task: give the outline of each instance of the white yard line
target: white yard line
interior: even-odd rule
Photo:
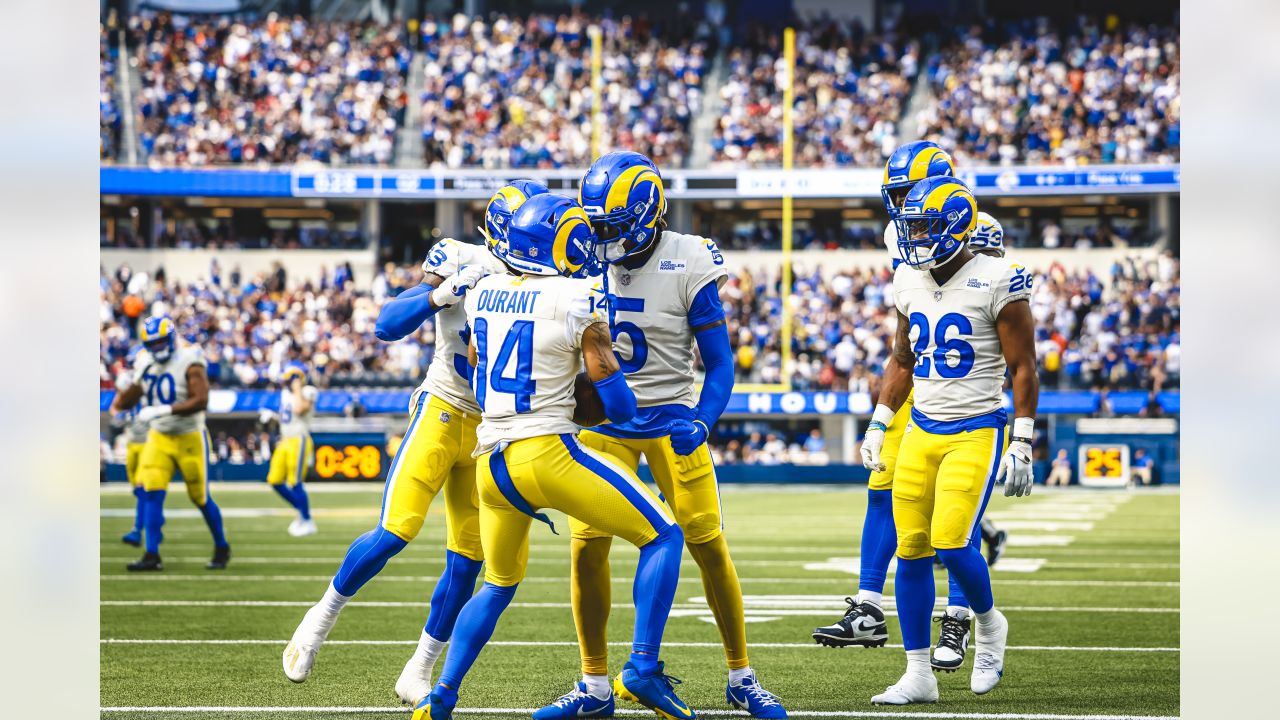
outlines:
[[[1178,720],[1176,716],[1113,715],[1091,714],[1085,715],[1030,713],[969,713],[913,711],[816,711],[788,710],[789,717],[840,718],[933,718],[956,720]],[[99,710],[104,713],[243,713],[247,714],[286,713],[330,714],[403,714],[407,711],[401,706],[348,707],[338,706],[103,706]],[[462,715],[530,715],[536,708],[472,708],[458,707],[452,712]],[[741,710],[699,710],[699,716],[742,718]],[[615,712],[620,715],[653,717],[653,710],[621,708]]]
[[[140,599],[136,600],[103,600],[100,605],[106,607],[238,607],[251,608],[312,607],[314,601],[240,600],[165,600]],[[1083,607],[1011,606],[1001,605],[1000,610],[1007,612],[1135,613],[1179,614],[1181,609],[1172,607]],[[833,608],[825,606],[821,607],[790,609],[761,608],[745,611],[749,615],[826,616]],[[426,608],[428,604],[425,598],[420,601],[411,602],[397,601],[354,601],[347,603],[346,607],[395,608]],[[673,605],[672,615],[678,617],[711,612],[705,604],[690,603]],[[514,602],[508,607],[548,609],[570,609],[572,604],[565,602]],[[612,606],[617,609],[634,608],[631,603],[619,603]],[[896,611],[886,610],[885,615],[896,615]]]
[[[288,640],[244,639],[140,639],[106,638],[100,640],[100,644],[113,645],[260,645],[283,646]],[[1094,646],[1009,646],[1008,650],[1021,651],[1127,653],[1180,653],[1180,647],[1116,647]],[[578,647],[577,641],[489,641],[485,647]],[[358,646],[416,646],[417,640],[326,640],[325,646],[353,645]],[[823,646],[813,643],[749,643],[750,648],[822,650]],[[722,643],[704,642],[662,642],[663,647],[690,648],[722,648]],[[630,647],[631,642],[609,642],[609,646]],[[890,644],[885,647],[902,648],[902,644]]]

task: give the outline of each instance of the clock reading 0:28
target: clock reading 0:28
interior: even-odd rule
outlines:
[[[315,450],[316,472],[320,478],[329,479],[337,477],[349,479],[378,479],[382,472],[382,449],[375,445],[318,445]]]

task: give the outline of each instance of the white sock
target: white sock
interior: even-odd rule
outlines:
[[[331,583],[326,590],[325,594],[317,604],[317,607],[327,614],[335,616],[340,613],[346,603],[350,600],[350,596],[345,596],[338,592]]]
[[[441,641],[431,636],[425,630],[421,633],[417,647],[414,652],[413,659],[421,664],[425,667],[433,667],[446,645],[446,641]]]
[[[932,671],[930,661],[930,652],[928,648],[906,651],[907,659],[907,674],[914,674],[932,677]]]
[[[956,606],[948,605],[946,609],[946,615],[958,618],[962,620],[967,619],[970,613],[970,609],[963,606]]]
[[[606,699],[611,696],[612,691],[610,685],[608,675],[592,675],[584,674],[581,679],[589,694],[598,699]]]
[[[976,625],[978,630],[991,626],[995,621],[997,616],[995,606],[983,613],[975,613]]]
[[[863,590],[859,590],[856,600],[860,603],[869,602],[877,607],[881,607],[883,598],[882,593]]]
[[[754,673],[751,667],[748,666],[740,669],[729,669],[729,683],[732,685],[741,685],[744,679],[755,674]]]

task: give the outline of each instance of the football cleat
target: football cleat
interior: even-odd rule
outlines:
[[[297,518],[290,524],[288,531],[289,535],[295,537],[303,537],[313,535],[317,533],[317,527],[314,520]]]
[[[314,606],[307,611],[284,651],[282,661],[285,675],[293,682],[300,683],[305,681],[313,669],[317,653],[336,621],[337,615],[327,615],[318,606]]]
[[[881,647],[886,644],[888,637],[887,627],[882,609],[869,602],[858,603],[854,598],[846,597],[846,601],[849,605],[844,617],[832,625],[816,628],[811,635],[818,644],[833,647],[860,646],[867,647]]]
[[[1008,537],[1006,530],[998,530],[984,539],[987,545],[987,550],[986,554],[988,566],[994,566],[1003,554]]]
[[[977,694],[985,694],[995,688],[1003,677],[1004,657],[1008,633],[1008,621],[998,610],[993,610],[994,620],[986,625],[980,622],[976,623],[975,635],[975,659],[971,679],[971,690]]]
[[[918,674],[908,672],[895,684],[887,688],[885,692],[875,696],[871,699],[872,705],[905,705],[921,703],[936,703],[939,698],[937,679],[931,674]]]
[[[128,571],[159,571],[163,570],[163,565],[160,557],[158,553],[153,553],[147,552],[141,559],[126,566]]]
[[[754,718],[764,718],[779,719],[788,717],[785,709],[782,705],[779,698],[766,690],[760,685],[754,675],[748,675],[738,684],[729,683],[726,688],[726,699],[728,704],[738,709],[745,710]]]
[[[615,712],[615,701],[612,693],[605,699],[598,698],[588,693],[585,683],[578,681],[572,690],[560,697],[551,704],[535,710],[532,716],[533,720],[567,720],[573,718],[585,718],[590,717],[601,718],[612,717]]]
[[[209,570],[221,570],[227,568],[231,553],[231,549],[229,545],[223,546],[215,546],[213,557],[205,567]]]
[[[122,536],[121,541],[125,544],[135,547],[141,547],[142,543],[142,536],[140,531],[135,529]]]
[[[650,708],[660,717],[670,720],[691,720],[697,716],[675,693],[673,684],[680,684],[681,680],[664,674],[664,662],[658,662],[655,671],[646,675],[641,675],[632,662],[628,661],[615,681],[614,692],[619,696]]]
[[[953,672],[963,665],[970,635],[971,620],[966,612],[963,618],[949,614],[934,619],[941,627],[938,641],[931,656],[931,666],[936,671]]]
[[[453,711],[457,703],[457,692],[442,685],[437,685],[415,708],[411,720],[450,720]]]

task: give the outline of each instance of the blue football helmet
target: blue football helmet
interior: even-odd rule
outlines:
[[[978,212],[976,226],[972,232],[968,243],[971,250],[975,252],[988,254],[1001,258],[1005,256],[1004,235],[1002,225],[992,216],[985,212]]]
[[[666,212],[665,193],[661,177],[655,164],[644,155],[631,151],[619,151],[603,155],[591,165],[580,184],[579,202],[590,218],[597,240],[597,255],[603,262],[612,263],[645,250],[657,239],[659,221]]]
[[[912,187],[894,221],[897,229],[899,253],[904,262],[920,270],[926,270],[943,264],[955,256],[965,245],[977,222],[977,203],[967,185],[958,179],[950,176],[925,178]]]
[[[529,197],[513,215],[505,248],[500,247],[499,258],[518,273],[548,276],[584,277],[594,274],[592,249],[595,238],[588,216],[579,204],[571,198],[549,193]]]
[[[290,386],[294,378],[301,378],[306,385],[307,380],[307,372],[305,366],[297,362],[290,362],[284,369],[281,378],[281,384],[286,387]]]
[[[146,319],[143,324],[140,333],[140,339],[144,346],[155,360],[162,363],[167,361],[171,356],[176,346],[176,330],[174,321],[169,316],[154,316]]]
[[[530,196],[550,192],[545,185],[534,180],[518,179],[511,182],[498,190],[492,197],[486,206],[484,226],[476,227],[485,239],[485,243],[490,252],[497,256],[499,246],[505,244],[512,217],[515,212]]]
[[[914,185],[925,178],[941,176],[955,176],[955,169],[951,157],[936,144],[930,141],[915,141],[901,146],[895,150],[886,163],[881,188],[882,199],[891,219],[896,216],[907,194]]]

